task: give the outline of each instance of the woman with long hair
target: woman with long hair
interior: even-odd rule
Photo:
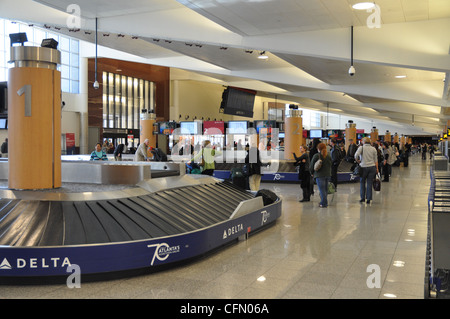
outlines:
[[[332,163],[330,155],[328,154],[326,144],[321,143],[317,145],[318,154],[317,152],[313,157],[310,163],[310,171],[313,175],[319,190],[320,197],[321,199],[319,205],[321,207],[327,207],[328,205],[327,197],[328,193],[328,184],[330,180],[331,176],[331,167]]]

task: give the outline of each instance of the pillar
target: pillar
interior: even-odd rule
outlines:
[[[394,137],[393,143],[396,144],[394,143],[399,143],[399,137],[397,133],[396,134],[395,132]]]
[[[56,49],[40,47],[24,46],[13,46],[11,50],[11,61],[15,64],[9,71],[8,91],[9,151],[9,188],[16,189],[48,189],[61,187],[61,73],[56,69],[60,61],[60,52]]]
[[[303,138],[302,117],[302,111],[297,109],[289,109],[285,119],[285,127],[284,150],[284,159],[289,160],[294,160],[293,153],[295,152],[298,156],[299,152],[299,147],[304,144]]]
[[[354,124],[352,120],[349,120],[347,124],[346,123],[345,136],[345,148],[346,152],[348,152],[348,148],[350,144],[349,140],[352,139],[356,145],[357,143],[356,128],[356,124]]]
[[[373,127],[371,131],[370,138],[372,143],[377,141],[378,139],[378,129],[375,127]]]
[[[145,139],[149,139],[149,146],[153,147],[154,149],[156,146],[156,134],[154,134],[154,127],[153,127],[156,121],[156,118],[154,113],[149,113],[145,110],[141,113],[140,126],[140,143],[143,143]]]
[[[391,132],[390,134],[389,130],[386,130],[385,136],[384,137],[384,141],[387,142],[391,142]]]

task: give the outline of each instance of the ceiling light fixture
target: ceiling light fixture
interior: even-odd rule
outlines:
[[[261,51],[259,57],[258,55],[258,59],[265,60],[267,60],[269,58],[267,54],[266,55],[265,51]]]
[[[97,71],[98,47],[98,20],[96,16],[95,21],[95,80],[93,84],[94,89],[98,89],[99,87],[99,83],[97,79]]]
[[[405,78],[408,76],[404,75],[398,75],[394,77],[398,79]]]
[[[375,7],[375,3],[373,2],[360,2],[353,5],[352,6],[353,9],[358,10],[366,10],[371,9]]]
[[[353,65],[353,26],[351,26],[351,65],[348,71],[348,73],[351,77],[352,76],[354,75],[356,71]]]

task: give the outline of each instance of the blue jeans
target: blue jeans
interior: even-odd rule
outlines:
[[[367,199],[368,200],[372,200],[372,185],[377,171],[375,166],[370,166],[372,167],[366,167],[362,168],[362,173],[360,179],[360,192],[361,200]]]
[[[321,178],[316,178],[316,182],[318,186],[320,197],[321,199],[319,204],[322,206],[327,207],[328,205],[327,197],[328,193],[328,184],[330,180],[330,177],[319,177]]]

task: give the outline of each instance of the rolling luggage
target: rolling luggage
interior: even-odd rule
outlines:
[[[277,201],[278,197],[275,193],[269,190],[265,189],[261,189],[256,193],[255,197],[262,196],[263,200],[264,206],[271,204]]]
[[[231,171],[231,180],[234,185],[239,187],[243,189],[246,189],[247,187],[247,177],[244,173],[242,168],[238,167],[239,168],[233,168]]]

